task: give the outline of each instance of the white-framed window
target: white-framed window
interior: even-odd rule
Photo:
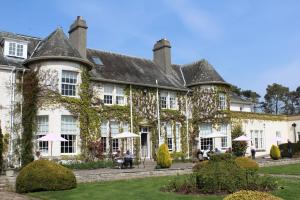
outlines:
[[[201,137],[205,137],[211,134],[212,134],[212,124],[210,123],[203,123],[199,125],[201,126],[200,127],[199,136]]]
[[[228,147],[227,138],[228,137],[221,137],[221,147],[224,148]]]
[[[4,43],[4,49],[3,53],[5,56],[9,56],[21,58],[27,58],[27,42],[25,41],[6,40],[5,40]]]
[[[16,56],[16,43],[14,42],[9,42],[9,55],[12,56]]]
[[[48,115],[43,115],[41,116],[37,116],[37,139],[42,137],[49,133],[49,120]],[[48,153],[48,141],[39,141],[37,142],[38,146],[38,151],[45,153]]]
[[[24,49],[22,44],[17,44],[17,48],[16,55],[18,57],[23,57],[23,49]]]
[[[107,152],[107,137],[101,137],[101,144],[102,152],[105,152],[103,153]]]
[[[226,95],[223,93],[219,93],[219,104],[218,108],[221,110],[226,110],[227,108]]]
[[[117,134],[119,133],[119,124],[116,122],[110,122],[111,133],[112,137]],[[117,152],[119,149],[119,139],[112,139],[112,152]]]
[[[172,125],[168,123],[166,126],[167,141],[167,143],[169,151],[172,151],[173,149],[173,136],[172,129]]]
[[[72,154],[76,153],[77,141],[77,136],[79,132],[78,126],[77,123],[77,119],[70,115],[62,115],[61,118],[61,137],[65,138],[68,141],[62,141],[61,144],[61,153],[64,154]]]
[[[108,137],[108,124],[107,126],[108,122],[106,121],[105,121],[101,123],[101,128],[100,126],[101,132],[101,136],[104,137]]]
[[[177,109],[178,105],[177,107],[177,100],[176,93],[174,92],[173,92],[164,91],[160,92],[160,107],[163,109]]]
[[[64,70],[62,71],[61,86],[61,94],[64,96],[76,96],[77,90],[77,79],[78,73],[73,71],[68,71]]]
[[[225,148],[228,147],[227,136],[227,132],[228,124],[224,123],[222,123],[220,127],[220,133],[224,135],[224,137],[221,137],[221,148]]]
[[[263,131],[261,130],[251,130],[250,132],[252,145],[254,145],[257,150],[265,150],[265,136]]]
[[[213,147],[213,139],[211,138],[201,138],[200,141],[200,149],[203,150],[211,150]]]
[[[111,85],[105,84],[104,87],[104,104],[109,105],[114,105],[112,104],[121,105],[125,105],[125,98],[124,91],[124,87],[116,85]]]

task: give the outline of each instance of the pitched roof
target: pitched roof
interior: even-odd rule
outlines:
[[[113,53],[90,49],[87,49],[87,57],[95,66],[91,73],[94,80],[102,80],[112,82],[124,83],[145,86],[156,87],[156,79],[159,87],[171,89],[177,89],[186,90],[179,66],[173,65],[171,70],[169,74],[164,73],[163,69],[152,61],[147,59],[138,58],[124,55]],[[100,59],[102,63],[98,64],[94,61],[95,57]]]
[[[237,103],[251,105],[254,103],[251,101],[251,99],[241,96],[233,92],[230,94],[230,99],[232,103]]]
[[[64,56],[69,57],[82,58],[79,53],[76,49],[72,47],[71,43],[69,41],[67,36],[66,36],[61,28],[58,28],[42,41],[36,50],[31,57],[33,58],[37,57],[48,56]]]
[[[185,78],[186,84],[186,86],[193,86],[193,85],[214,83],[217,84],[228,84],[219,74],[214,68],[214,67],[205,60],[203,60],[205,59],[201,60],[191,64],[183,65],[181,69]]]

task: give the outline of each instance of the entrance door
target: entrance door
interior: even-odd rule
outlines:
[[[147,127],[141,127],[141,157],[144,158],[150,158],[150,137],[149,128]]]

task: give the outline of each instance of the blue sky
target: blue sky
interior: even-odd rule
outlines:
[[[88,24],[88,47],[152,59],[152,49],[154,42],[162,38],[166,38],[170,40],[172,47],[172,62],[179,64],[190,63],[205,58],[212,64],[225,80],[244,89],[252,89],[264,95],[266,86],[275,82],[285,85],[293,89],[300,85],[300,1],[296,0],[196,0],[153,0],[149,1],[135,0],[120,1],[114,0],[100,1],[80,0],[24,1],[10,0],[1,3],[2,7],[0,14],[1,21],[0,30],[44,37],[53,31],[57,26],[62,26],[66,34],[69,26],[78,15],[82,15]]]

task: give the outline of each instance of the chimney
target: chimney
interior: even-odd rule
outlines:
[[[74,48],[76,48],[80,54],[83,58],[86,58],[86,54],[87,38],[87,27],[88,29],[86,22],[82,17],[83,16],[77,16],[77,18],[70,27],[69,34],[69,39]]]
[[[163,68],[166,73],[171,66],[171,47],[170,42],[166,39],[162,39],[158,41],[157,41],[155,45],[154,44],[153,53],[153,59],[154,63],[158,65]]]

